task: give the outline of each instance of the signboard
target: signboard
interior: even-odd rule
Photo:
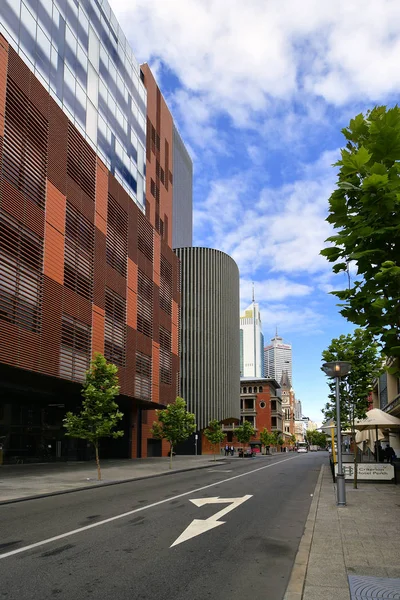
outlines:
[[[358,463],[357,470],[358,480],[390,480],[394,478],[394,468],[392,464],[374,463]],[[348,464],[343,464],[343,472],[346,480],[354,480],[354,464]],[[335,475],[337,475],[338,467],[337,462],[335,465]]]

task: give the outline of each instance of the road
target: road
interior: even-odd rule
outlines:
[[[209,468],[57,496],[0,506],[0,598],[7,600],[67,600],[92,598],[96,600],[204,600],[208,598],[223,600],[282,600],[308,513],[321,464],[327,461],[327,454],[320,452],[299,455],[289,454],[251,459],[233,459]]]

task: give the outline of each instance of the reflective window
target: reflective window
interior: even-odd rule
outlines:
[[[73,123],[81,130],[88,141],[118,178],[123,186],[136,202],[143,208],[145,165],[144,157],[146,102],[146,92],[139,76],[139,67],[123,33],[106,0],[53,0],[0,0],[0,31],[59,104]],[[96,110],[100,112],[104,119],[94,117]]]

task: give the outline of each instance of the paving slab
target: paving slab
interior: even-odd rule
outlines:
[[[359,483],[358,489],[354,490],[350,483],[346,484],[347,504],[344,508],[336,505],[336,489],[328,466],[323,466],[315,491],[307,523],[307,535],[301,540],[293,571],[295,577],[290,579],[284,600],[361,600],[373,598],[400,598],[400,535],[400,487],[393,484],[381,484]],[[360,590],[377,590],[379,586],[382,595],[360,595]],[[350,587],[356,580],[359,584],[356,595],[350,595]],[[362,588],[362,577],[367,584]],[[301,570],[297,563],[301,561]],[[303,573],[304,580],[300,581]]]

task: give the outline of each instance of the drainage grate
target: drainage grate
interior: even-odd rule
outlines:
[[[387,600],[400,600],[400,579],[372,577],[368,576],[357,576],[349,575],[348,577],[350,586],[351,600],[368,600],[372,599]]]

